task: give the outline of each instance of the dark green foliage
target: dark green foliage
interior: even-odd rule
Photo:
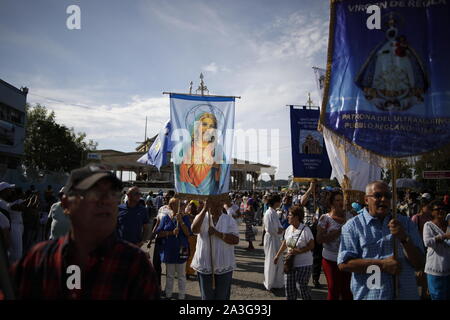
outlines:
[[[97,143],[91,140],[85,141],[86,133],[75,133],[73,129],[56,123],[55,118],[55,114],[53,111],[49,112],[45,106],[38,104],[33,107],[27,105],[26,111],[27,115],[26,132],[26,137],[24,143],[24,164],[28,171],[40,173],[51,171],[61,171],[68,172],[82,165],[88,151],[96,150]]]

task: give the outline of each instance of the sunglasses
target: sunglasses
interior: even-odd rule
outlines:
[[[381,192],[376,192],[372,195],[366,195],[369,197],[373,197],[378,200],[382,199],[384,197],[389,200],[390,199],[392,199],[392,193],[388,192],[383,193]]]

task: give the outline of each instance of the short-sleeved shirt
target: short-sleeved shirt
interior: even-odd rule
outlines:
[[[309,227],[301,223],[297,230],[291,225],[287,228],[284,234],[284,239],[288,248],[293,248],[294,246],[298,248],[302,248],[306,247],[309,241],[314,239],[313,235]],[[309,266],[313,264],[313,255],[312,250],[304,253],[295,255],[293,266],[298,267]]]
[[[64,211],[61,205],[61,202],[56,202],[58,203],[53,204],[50,210],[48,217],[52,219],[51,228],[50,240],[56,239],[69,233],[71,226],[71,221],[68,215],[64,214]]]
[[[203,274],[211,274],[212,272],[211,260],[213,260],[214,274],[221,275],[233,271],[236,267],[234,251],[234,246],[227,243],[215,236],[210,236],[208,232],[210,224],[212,219],[207,211],[202,224],[197,239],[196,250],[191,265],[194,270]],[[222,214],[214,227],[218,231],[222,233],[232,234],[239,237],[239,231],[236,221],[229,214]],[[213,250],[211,254],[211,246]]]
[[[144,206],[138,205],[132,208],[128,207],[127,203],[119,205],[118,221],[117,228],[118,238],[128,241],[132,243],[137,244],[142,241],[143,226],[149,223],[148,210]]]
[[[340,236],[333,240],[327,243],[323,243],[322,257],[330,261],[337,261],[337,258],[339,250],[340,240]],[[318,225],[320,228],[325,229],[326,232],[330,232],[341,228],[343,224],[340,224],[333,219],[329,214],[323,214],[319,220]],[[353,217],[348,211],[346,214],[346,222]]]
[[[382,221],[379,219],[370,215],[365,207],[361,214],[351,219],[343,226],[337,263],[340,264],[352,259],[384,259],[393,256],[393,237],[389,229],[388,224],[391,219],[391,215],[386,216]],[[393,300],[394,287],[393,276],[385,272],[381,272],[381,288],[377,289],[375,288],[369,289],[366,282],[373,273],[358,273],[352,272],[351,289],[355,300]],[[400,241],[396,240],[398,249],[398,260],[401,264],[401,271],[399,275],[399,290],[398,299],[417,300],[419,298],[415,275],[415,270],[405,256]],[[410,238],[411,243],[415,246],[424,254],[424,248],[416,225],[406,216],[398,215],[397,218]]]
[[[188,258],[180,258],[180,252],[183,248],[188,250],[189,246],[188,238],[185,235],[180,226],[178,236],[170,235],[161,239],[163,247],[160,253],[161,261],[165,263],[174,264],[180,264],[185,262]],[[161,220],[156,230],[156,234],[162,231],[173,231],[177,226],[177,221],[174,217],[173,220],[169,215],[165,215]],[[190,220],[188,216],[183,216],[182,220],[183,220],[189,231],[189,235],[192,234],[191,229],[191,224]]]

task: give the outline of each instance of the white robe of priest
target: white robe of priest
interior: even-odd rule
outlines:
[[[284,286],[283,259],[279,259],[278,264],[274,264],[274,258],[278,251],[281,245],[281,234],[278,234],[279,228],[282,228],[277,212],[273,208],[269,208],[264,215],[264,227],[266,232],[264,238],[264,251],[265,255],[264,268],[264,285],[267,290],[271,290],[273,288],[283,288]]]

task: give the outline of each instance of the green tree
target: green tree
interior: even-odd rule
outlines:
[[[405,160],[397,160],[397,179],[404,178],[413,178],[413,174],[414,170],[413,171],[413,166],[410,164]],[[390,169],[386,168],[382,170],[382,174],[383,180],[387,183],[391,183],[392,177],[392,173]]]
[[[24,144],[24,164],[28,172],[42,173],[50,171],[61,171],[68,172],[82,165],[88,151],[96,150],[98,144],[92,140],[86,141],[86,133],[75,133],[73,128],[68,128],[55,122],[55,114],[53,111],[49,112],[44,105],[37,104],[33,107],[27,104],[26,110],[27,116],[26,134]]]

